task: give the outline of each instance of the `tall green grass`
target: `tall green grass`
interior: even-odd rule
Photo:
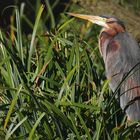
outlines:
[[[8,34],[2,30],[0,32],[0,76],[1,74],[0,83],[0,139],[13,140],[26,140],[24,139],[33,140],[77,140],[89,140],[93,139],[95,140],[104,139],[115,140],[136,138],[137,134],[135,133],[136,123],[128,124],[131,126],[126,126],[126,120],[123,113],[119,107],[117,102],[113,97],[112,99],[113,94],[108,87],[108,82],[105,77],[104,67],[103,62],[99,54],[97,41],[99,30],[96,26],[87,26],[82,22],[69,18],[66,14],[61,14],[61,20],[55,25],[55,19],[48,0],[46,0],[46,4],[49,9],[48,17],[51,15],[52,29],[45,31],[44,18],[41,17],[44,7],[38,3],[38,6],[35,23],[31,23],[30,19],[27,19],[26,15],[19,13],[24,10],[16,8],[14,13],[16,24],[11,24],[14,34]],[[22,18],[31,25],[33,32],[29,37],[24,34],[24,27],[22,27],[21,18]]]

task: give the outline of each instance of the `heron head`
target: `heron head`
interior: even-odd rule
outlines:
[[[68,13],[69,15],[79,18],[87,20],[93,23],[103,27],[104,28],[108,29],[112,28],[110,29],[114,29],[118,32],[122,32],[125,31],[125,27],[123,22],[117,18],[116,18],[112,16],[96,16],[88,15],[78,14],[72,13]]]

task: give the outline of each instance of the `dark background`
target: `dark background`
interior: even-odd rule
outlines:
[[[14,8],[11,6],[17,6],[19,8],[22,2],[23,3],[24,1],[25,5],[24,13],[32,22],[33,23],[35,19],[35,12],[36,2],[34,2],[34,0],[6,0],[2,1],[2,0],[0,2],[0,28],[7,30],[9,30],[10,18],[10,17],[13,13]],[[54,7],[53,12],[55,16],[55,20],[58,21],[60,13],[64,11],[65,8],[70,1],[71,0],[59,0],[58,4]],[[31,31],[30,27],[28,26],[26,22],[23,21],[22,26],[23,24],[24,30],[26,33],[30,33]],[[50,5],[52,5],[55,1],[56,0],[49,0]],[[41,3],[44,4],[45,4],[45,1],[44,0],[40,0]],[[47,21],[46,26],[49,28],[50,27],[48,22]],[[46,6],[44,11],[47,13],[47,8]]]

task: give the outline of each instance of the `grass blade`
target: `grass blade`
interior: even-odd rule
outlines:
[[[33,135],[37,127],[41,120],[45,115],[45,113],[43,112],[38,119],[34,125],[29,135],[28,140],[32,140]]]
[[[7,134],[5,140],[8,140],[11,136],[17,129],[18,127],[19,129],[20,125],[22,125],[24,121],[28,120],[27,119],[27,116],[21,120],[13,129],[10,133]]]
[[[36,35],[37,29],[41,16],[42,12],[43,12],[44,6],[42,5],[39,10],[37,16],[34,27],[32,35],[32,39],[31,40],[29,52],[28,65],[28,72],[30,72],[31,64],[31,58],[34,51],[34,44]]]
[[[5,129],[8,123],[12,112],[17,101],[18,97],[19,94],[22,88],[22,86],[21,84],[17,92],[18,93],[15,93],[14,97],[11,104],[7,115],[5,121],[4,125],[4,129]]]

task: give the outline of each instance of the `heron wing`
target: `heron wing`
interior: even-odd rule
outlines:
[[[123,77],[130,72],[130,73],[121,85],[120,90],[121,95],[120,96],[120,105],[124,110],[126,107],[126,112],[130,119],[135,120],[140,120],[140,100],[137,98],[140,97],[140,65],[136,65],[140,62],[140,49],[138,45],[134,39],[127,33],[126,32],[124,33],[120,33],[113,38],[110,42],[106,51],[107,53],[107,55],[105,63],[107,75],[108,78],[112,77],[111,78],[110,87],[111,87],[113,91],[114,91],[122,80]],[[135,68],[133,67],[136,66]],[[133,104],[132,102],[133,100]]]
[[[126,110],[126,112],[128,115],[131,121],[132,120],[140,120],[140,66],[135,67],[132,71],[126,78],[122,84],[120,90],[121,95],[120,96],[120,105],[122,108],[122,109]]]

